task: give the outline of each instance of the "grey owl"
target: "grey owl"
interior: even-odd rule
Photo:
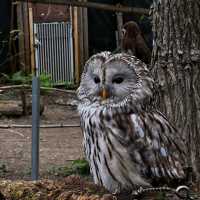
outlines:
[[[171,125],[163,114],[152,108],[152,103],[154,83],[145,64],[133,56],[125,54],[117,54],[113,55],[109,52],[103,52],[93,56],[86,62],[84,70],[82,74],[80,86],[77,91],[77,95],[79,100],[78,110],[80,115],[81,123],[84,139],[83,143],[86,157],[89,162],[92,175],[96,184],[102,185],[112,192],[120,191],[124,189],[134,190],[141,186],[144,187],[150,187],[155,182],[160,180],[171,181],[185,178],[184,166],[185,162],[184,145],[176,132],[176,129]]]

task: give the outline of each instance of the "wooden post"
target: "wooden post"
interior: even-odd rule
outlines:
[[[19,38],[19,59],[20,69],[24,71],[26,71],[25,53],[25,44],[24,39],[25,41],[24,35],[25,37],[24,30],[24,26],[23,21],[24,23],[23,12],[23,3],[21,2],[16,2],[17,10],[17,26],[20,31]]]
[[[12,2],[11,7],[11,11],[10,24],[10,28],[11,32],[10,30],[9,41],[9,50],[8,50],[10,58],[11,58],[10,63],[9,61],[11,71],[12,73],[16,72],[17,66],[17,56],[16,58],[17,51],[15,42],[13,38],[15,37],[15,35],[13,31],[15,30],[14,23],[15,13],[14,15],[16,7],[16,6],[15,2]]]
[[[24,44],[25,63],[25,71],[28,73],[32,72],[31,71],[31,60],[30,55],[31,57],[30,46],[30,37],[29,32],[30,34],[29,27],[29,15],[28,4],[27,2],[23,2],[22,4],[23,16],[23,22]]]
[[[84,53],[83,62],[85,63],[86,61],[89,57],[89,49],[88,34],[88,13],[87,8],[82,8],[83,12],[82,13],[82,18],[81,18],[83,22],[83,39]],[[87,2],[87,0],[83,1],[86,2]]]
[[[79,32],[78,15],[78,8],[76,7],[74,7],[72,13],[72,22],[73,26],[74,46],[74,56],[75,60],[74,58],[75,68],[75,83],[79,83],[80,79],[80,53],[79,36]]]
[[[75,78],[76,83],[79,83],[80,81],[80,75],[82,71],[82,68],[85,62],[88,58],[89,57],[88,40],[88,25],[87,8],[82,8],[74,7],[73,10],[73,18],[72,16],[73,21],[73,25],[74,45],[75,66]]]
[[[84,25],[83,12],[83,8],[78,8],[77,12],[78,11],[77,15],[78,13],[78,26],[79,36],[79,40],[80,56],[80,72],[79,76],[80,76],[83,63],[84,55],[84,36],[83,38],[84,32],[84,28],[83,23]]]
[[[29,8],[29,22],[30,38],[30,42],[31,58],[31,72],[34,73],[35,73],[36,70],[35,65],[35,54],[34,41],[34,37],[33,22],[33,13],[31,5]]]
[[[123,13],[122,12],[118,12],[116,13],[117,19],[117,27],[118,31],[117,29],[118,34],[117,43],[117,48],[120,46],[122,38],[122,33],[123,19]]]

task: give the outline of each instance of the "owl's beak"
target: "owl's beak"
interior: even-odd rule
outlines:
[[[110,95],[108,89],[104,87],[104,89],[103,87],[99,94],[102,98],[103,100],[107,100],[105,99],[109,98]]]

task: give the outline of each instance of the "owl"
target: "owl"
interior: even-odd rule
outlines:
[[[122,29],[122,34],[123,34],[122,38],[122,42],[121,47],[122,51],[128,53],[137,57],[147,64],[150,63],[151,59],[151,51],[146,44],[141,31],[139,27],[136,22],[132,21],[128,21],[130,22],[125,23]]]
[[[91,173],[95,183],[103,186],[111,192],[119,192],[125,190],[136,190],[140,187],[150,187],[158,183],[167,183],[173,181],[185,179],[185,170],[184,172],[185,159],[184,144],[178,135],[176,130],[169,122],[163,114],[153,108],[152,104],[154,87],[154,82],[145,64],[133,56],[127,54],[121,53],[113,55],[109,52],[101,52],[91,57],[86,63],[82,74],[80,86],[77,91],[77,95],[79,100],[78,111],[80,115],[81,126],[83,134],[83,142],[85,154],[90,166]]]

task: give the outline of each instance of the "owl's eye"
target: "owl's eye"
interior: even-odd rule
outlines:
[[[101,83],[100,82],[100,78],[98,76],[94,76],[94,80],[95,84]]]
[[[123,82],[124,81],[123,77],[117,77],[113,79],[112,82],[113,83],[119,84]]]

